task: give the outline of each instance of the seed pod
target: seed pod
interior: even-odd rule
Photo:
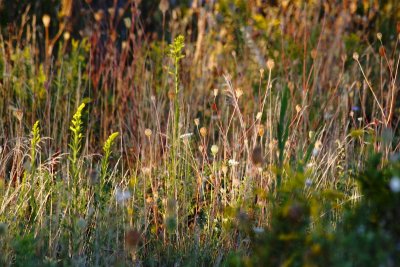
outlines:
[[[213,145],[211,148],[211,154],[212,152],[213,156],[216,156],[217,152],[218,154],[219,149],[217,145]]]
[[[145,132],[144,132],[147,137],[149,137],[153,134],[152,133],[151,129],[146,129]]]
[[[200,129],[200,133],[202,137],[206,137],[207,135],[207,128],[205,127],[201,127]]]
[[[258,134],[261,138],[264,134],[265,130],[263,125],[259,125],[258,130]]]
[[[269,59],[267,62],[267,67],[270,71],[274,68],[275,64],[275,63],[273,59]]]
[[[51,19],[49,15],[45,14],[44,16],[43,14],[42,21],[43,23],[45,28],[48,28],[50,24]]]

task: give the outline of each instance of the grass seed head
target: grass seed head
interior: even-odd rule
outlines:
[[[13,114],[17,119],[20,123],[21,122],[23,117],[23,113],[21,109],[18,109],[14,111]]]
[[[353,59],[357,61],[359,60],[359,54],[356,52],[354,52],[353,55]]]
[[[214,90],[213,88],[213,93],[214,97],[217,97],[218,95],[219,90],[216,88]]]
[[[144,132],[146,137],[150,138],[152,134],[152,130],[147,128],[146,130],[145,128],[145,132]]]
[[[264,135],[265,129],[263,125],[259,125],[258,128],[258,136],[262,137]]]
[[[100,10],[95,13],[94,16],[95,20],[98,22],[102,21],[104,17],[104,11],[100,9]]]
[[[71,32],[67,31],[63,33],[63,37],[65,41],[68,41],[70,38],[70,33]]]
[[[269,59],[267,62],[267,67],[269,70],[270,71],[275,67],[275,63],[273,59]]]
[[[200,129],[200,133],[203,138],[205,138],[207,135],[207,128],[205,127],[201,127]]]
[[[219,150],[219,147],[216,145],[212,145],[211,150],[211,152],[213,155],[215,157]]]
[[[49,27],[51,19],[49,15],[45,14],[44,16],[43,14],[42,20],[44,27],[47,28]]]
[[[243,90],[240,88],[239,88],[235,90],[235,93],[238,100],[243,94]]]

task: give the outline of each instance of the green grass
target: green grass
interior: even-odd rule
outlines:
[[[399,54],[397,32],[378,29],[392,19],[389,14],[376,13],[373,6],[366,4],[355,6],[323,4],[314,1],[273,5],[254,1],[238,1],[234,4],[220,0],[201,7],[169,6],[167,11],[158,10],[153,23],[163,18],[162,41],[144,30],[150,21],[133,9],[120,10],[116,19],[100,22],[98,10],[89,10],[83,22],[92,28],[89,38],[78,38],[54,17],[46,28],[29,10],[13,22],[20,31],[2,33],[0,40],[0,230],[0,266],[390,266],[399,266],[400,231],[396,220],[400,215],[399,114],[397,76]],[[383,2],[378,5],[381,11],[395,7]],[[364,27],[356,18],[368,15]],[[149,2],[138,7],[147,12]],[[343,14],[349,14],[349,22],[344,23]]]

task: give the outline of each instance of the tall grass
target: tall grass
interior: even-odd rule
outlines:
[[[398,133],[399,111],[397,101],[398,38],[389,38],[399,32],[375,34],[374,22],[385,17],[375,13],[374,7],[314,2],[273,5],[239,1],[233,6],[228,0],[185,8],[160,6],[165,26],[162,36],[177,36],[170,40],[167,53],[165,41],[151,40],[146,34],[135,0],[125,9],[108,15],[117,17],[106,22],[94,9],[91,37],[74,40],[61,24],[54,34],[45,16],[42,20],[26,17],[20,35],[0,37],[0,146],[0,261],[2,265],[31,266],[203,265],[342,266],[354,261],[365,266],[368,257],[389,267],[399,263],[394,244],[398,241],[398,230],[393,222],[398,201]],[[348,235],[352,230],[368,233],[389,249],[368,256],[362,245],[378,249],[366,236]],[[128,37],[118,40],[116,31],[124,23]],[[356,18],[368,13],[366,29]],[[345,249],[355,244],[351,251],[362,256],[350,255]],[[373,197],[374,187],[383,200]],[[378,205],[389,204],[379,212]]]

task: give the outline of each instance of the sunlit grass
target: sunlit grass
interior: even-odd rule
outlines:
[[[250,1],[237,1],[234,9],[228,0],[199,7],[193,6],[186,9],[160,4],[163,21],[162,35],[170,42],[149,39],[144,30],[141,16],[131,4],[131,10],[93,10],[90,37],[78,39],[54,18],[45,14],[40,21],[26,13],[19,32],[0,39],[0,183],[0,265],[11,266],[159,266],[206,265],[265,266],[398,266],[399,262],[400,231],[397,225],[400,181],[398,125],[399,119],[397,76],[399,54],[397,33],[376,33],[374,27],[362,28],[356,18],[369,11],[369,25],[375,25],[374,9],[367,5],[353,6],[286,3],[278,6],[254,3],[259,9],[252,9]],[[340,23],[347,11],[351,16],[350,23]],[[125,39],[116,32],[124,23]],[[109,16],[116,16],[114,20],[104,21]]]

